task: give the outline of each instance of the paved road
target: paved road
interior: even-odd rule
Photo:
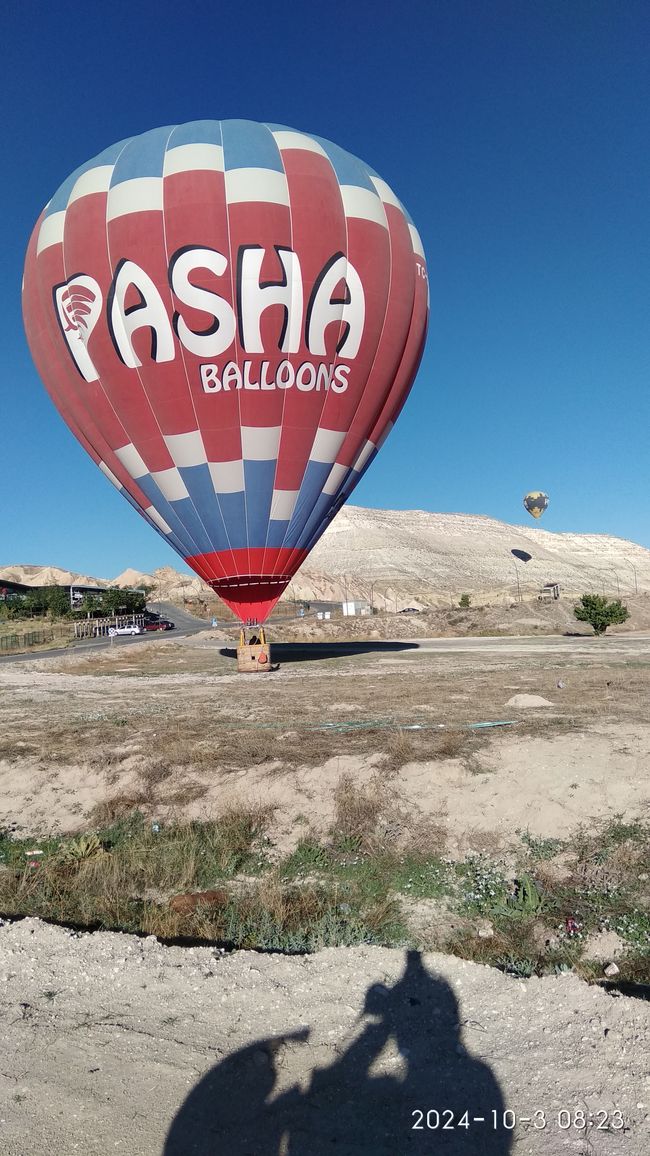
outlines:
[[[536,655],[561,654],[572,657],[578,655],[596,660],[620,655],[637,659],[650,658],[650,633],[612,636],[597,640],[594,636],[534,636],[506,637],[502,636],[463,638],[440,638],[384,641],[380,640],[296,642],[285,643],[272,641],[272,656],[274,661],[281,663],[345,657],[370,653],[412,655],[417,652],[459,654]],[[234,644],[228,643],[220,652],[229,657],[235,657]]]
[[[487,637],[421,639],[414,642],[419,649],[436,651],[467,652],[473,650],[512,653],[543,653],[559,651],[584,654],[642,653],[650,656],[650,632],[635,632],[626,634],[604,636],[599,639],[592,635],[501,636]]]
[[[83,653],[102,650],[111,646],[128,646],[135,645],[154,638],[158,641],[173,638],[186,637],[210,627],[210,623],[174,606],[170,603],[156,602],[151,608],[162,617],[174,622],[176,630],[152,634],[148,632],[133,636],[121,636],[111,639],[107,637],[80,639],[68,647],[3,656],[0,660],[0,665],[29,660],[43,660],[78,653]]]
[[[598,658],[617,655],[650,659],[650,633],[644,632],[610,635],[599,639],[590,635],[503,636],[412,639],[408,640],[329,642],[325,640],[314,642],[273,642],[273,654],[277,661],[298,661],[349,656],[373,651],[389,653],[418,651],[444,653],[542,654],[561,653]],[[161,616],[175,623],[176,629],[172,632],[119,637],[81,640],[72,647],[6,656],[0,659],[0,664],[30,660],[40,660],[83,652],[101,650],[109,646],[132,646],[152,638],[162,640],[189,636],[210,628],[210,623],[168,603],[157,602],[151,606]],[[234,654],[234,647],[231,642],[226,649]]]

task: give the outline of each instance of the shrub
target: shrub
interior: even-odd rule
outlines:
[[[629,612],[619,599],[609,602],[605,596],[590,594],[583,594],[580,603],[574,607],[574,613],[577,620],[587,622],[592,626],[597,636],[603,635],[609,625],[624,623],[630,617]]]

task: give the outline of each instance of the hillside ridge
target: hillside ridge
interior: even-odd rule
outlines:
[[[566,592],[592,591],[617,595],[650,592],[650,550],[636,543],[610,534],[556,532],[537,526],[506,523],[483,514],[380,510],[346,506],[340,511],[293,580],[285,596],[297,599],[338,601],[347,598],[369,598],[390,608],[390,601],[409,599],[415,605],[443,605],[460,593],[480,594],[487,602],[512,595],[531,597],[547,582],[559,582]],[[210,593],[202,580],[168,565],[149,573],[130,567],[112,579],[97,578],[49,565],[12,564],[0,567],[0,579],[33,585],[78,584],[138,586],[144,584],[154,586],[154,597],[195,599]],[[525,550],[533,556],[527,564],[514,559],[512,549]]]

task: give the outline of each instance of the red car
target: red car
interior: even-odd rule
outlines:
[[[144,627],[144,631],[157,631],[174,629],[174,624],[167,620],[158,619],[145,622]]]

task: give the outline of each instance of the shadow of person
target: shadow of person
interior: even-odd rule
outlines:
[[[278,1075],[276,1059],[283,1048],[307,1042],[309,1030],[254,1043],[221,1062],[194,1088],[172,1122],[163,1156],[326,1156],[404,1156],[408,1153],[445,1153],[451,1156],[507,1156],[511,1149],[511,1133],[503,1126],[504,1100],[498,1084],[488,1065],[472,1056],[461,1042],[457,1000],[447,982],[425,970],[419,951],[409,951],[403,976],[391,987],[375,984],[367,990],[357,1036],[333,1064],[314,1070],[305,1090],[298,1084],[273,1097]],[[305,1052],[304,1069],[310,1066]]]

